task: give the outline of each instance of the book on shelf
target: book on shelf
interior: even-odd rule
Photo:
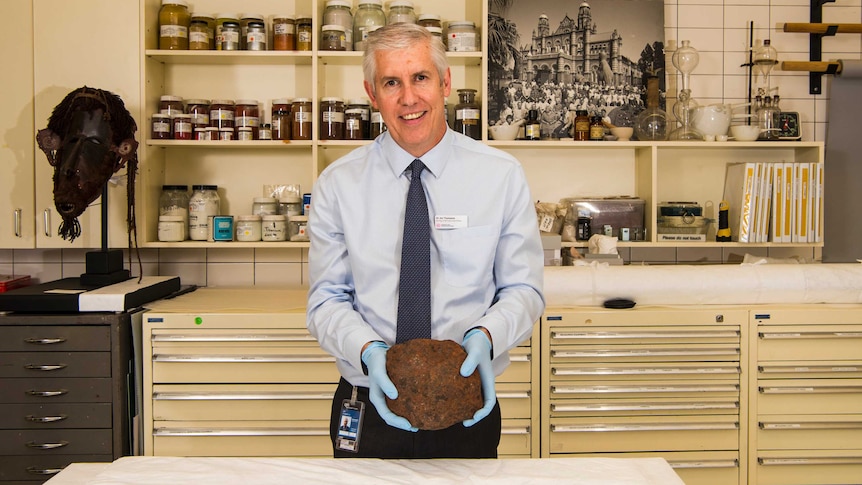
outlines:
[[[756,177],[756,164],[752,162],[731,164],[727,166],[723,199],[728,202],[728,220],[731,231],[731,240],[738,242],[750,242],[753,220],[754,202],[754,188]]]

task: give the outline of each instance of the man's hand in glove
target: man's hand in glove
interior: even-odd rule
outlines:
[[[467,332],[463,340],[462,345],[468,355],[460,369],[460,374],[465,377],[472,375],[477,368],[481,379],[484,404],[482,408],[475,412],[472,418],[462,422],[464,426],[469,427],[475,424],[490,414],[496,404],[495,377],[491,361],[492,343],[483,329],[475,328]]]
[[[418,428],[412,426],[406,418],[394,414],[388,407],[385,397],[396,400],[398,392],[388,375],[386,369],[386,356],[389,346],[379,341],[373,341],[362,351],[361,358],[366,367],[369,380],[369,390],[370,400],[383,420],[390,426],[407,431],[417,432]]]

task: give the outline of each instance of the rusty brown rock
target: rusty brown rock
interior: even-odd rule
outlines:
[[[478,370],[467,378],[460,376],[460,368],[466,356],[464,349],[453,340],[415,339],[392,346],[387,353],[387,373],[398,391],[398,398],[394,400],[386,399],[390,410],[397,415],[405,417],[415,427],[425,430],[436,430],[443,429],[472,417],[475,412],[483,406],[481,383]]]

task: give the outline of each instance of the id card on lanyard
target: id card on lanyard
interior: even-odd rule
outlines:
[[[358,452],[359,448],[359,443],[364,413],[364,403],[357,400],[357,389],[354,385],[350,399],[346,399],[342,402],[338,429],[335,444],[337,449],[349,452]]]

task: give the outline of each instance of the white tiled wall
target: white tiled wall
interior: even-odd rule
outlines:
[[[769,38],[779,53],[779,60],[808,60],[808,34],[783,33],[782,26],[784,22],[809,22],[810,0],[665,0],[666,45],[669,49],[680,40],[688,40],[700,52],[700,62],[692,75],[692,94],[700,104],[743,102],[747,97],[747,70],[741,66],[748,59],[749,25],[753,22],[755,40]],[[204,286],[247,285],[307,285],[307,250],[262,248],[258,249],[150,249],[141,251],[144,275],[179,275],[183,283]],[[819,250],[792,248],[653,248],[625,247],[620,249],[624,259],[635,264],[643,262],[655,264],[740,262],[745,253],[761,256],[786,257],[796,256],[811,260],[819,260]],[[772,86],[779,85],[783,109],[800,112],[804,140],[824,141],[827,128],[828,82],[823,81],[823,95],[810,95],[808,91],[808,74],[785,72],[775,69],[772,74]],[[84,250],[0,250],[0,274],[29,274],[40,282],[82,274],[84,270]],[[854,33],[824,38],[822,59],[860,59],[862,36]],[[862,23],[862,0],[837,0],[823,6],[824,22]],[[137,262],[133,262],[132,273],[138,275]]]

